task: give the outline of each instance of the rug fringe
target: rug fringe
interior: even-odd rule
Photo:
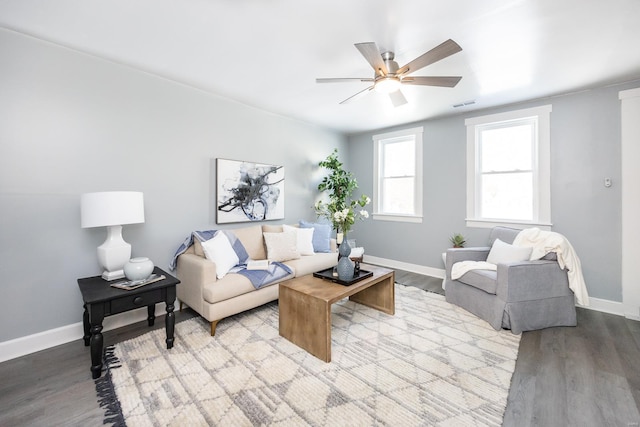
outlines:
[[[126,425],[122,412],[121,406],[114,389],[111,373],[111,369],[116,369],[122,366],[117,356],[115,356],[115,346],[112,345],[105,348],[104,355],[105,373],[99,378],[95,380],[95,384],[99,407],[104,409],[105,413],[103,423],[104,425],[109,424],[114,427],[125,427]]]

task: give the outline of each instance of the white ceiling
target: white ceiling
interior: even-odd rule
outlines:
[[[0,26],[120,63],[256,107],[346,133],[377,129],[453,113],[525,100],[640,78],[640,1],[636,0],[382,0],[102,0],[0,0]],[[415,75],[461,75],[463,79],[455,88],[404,86],[402,90],[409,103],[395,109],[386,96],[373,91],[350,104],[338,103],[368,86],[364,83],[315,84],[315,77],[373,77],[373,70],[353,45],[359,42],[375,41],[382,50],[393,50],[400,66],[451,37],[464,49],[459,53],[416,72]],[[474,105],[454,109],[452,105],[475,100]]]

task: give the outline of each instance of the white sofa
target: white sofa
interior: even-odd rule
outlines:
[[[331,239],[330,248],[331,252],[303,255],[297,259],[283,261],[293,272],[279,282],[255,289],[248,277],[235,273],[228,273],[221,279],[217,279],[216,264],[206,258],[202,246],[198,240],[194,238],[194,243],[177,260],[177,275],[181,282],[177,287],[177,296],[181,305],[186,304],[211,323],[211,333],[213,337],[218,322],[224,318],[278,299],[279,283],[286,280],[330,268],[337,264],[337,256],[335,239]],[[283,225],[254,225],[231,230],[243,245],[251,259],[258,260],[268,259],[263,232],[283,232]]]

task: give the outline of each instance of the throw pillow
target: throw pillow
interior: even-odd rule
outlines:
[[[312,245],[313,243],[314,252],[319,253],[327,253],[331,252],[330,236],[332,228],[329,224],[311,223],[300,219],[299,224],[300,228],[306,229],[310,228],[314,228],[313,236]]]
[[[283,232],[281,233],[263,233],[264,238],[267,249],[267,257],[269,261],[285,261],[300,258],[300,254],[297,248],[297,237],[295,233],[289,232]]]
[[[493,264],[504,264],[524,261],[528,261],[531,254],[532,248],[522,247],[515,246],[504,242],[499,239],[496,239],[492,246],[487,259],[487,262]]]
[[[300,228],[287,225],[283,225],[284,232],[291,232],[296,233],[297,239],[297,248],[301,255],[314,255],[313,238],[314,228]]]
[[[232,268],[239,263],[239,259],[227,237],[223,232],[219,231],[212,238],[201,243],[206,258],[216,264],[216,275],[218,279],[222,279],[229,271]]]

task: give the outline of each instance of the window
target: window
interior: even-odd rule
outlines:
[[[373,136],[374,148],[374,177],[373,218],[382,220],[416,222],[422,222],[422,141],[423,127],[399,131]]]
[[[544,228],[550,227],[550,141],[549,129],[551,105],[467,119],[465,123],[467,127],[467,225],[473,227],[492,227],[496,225],[535,225]]]

